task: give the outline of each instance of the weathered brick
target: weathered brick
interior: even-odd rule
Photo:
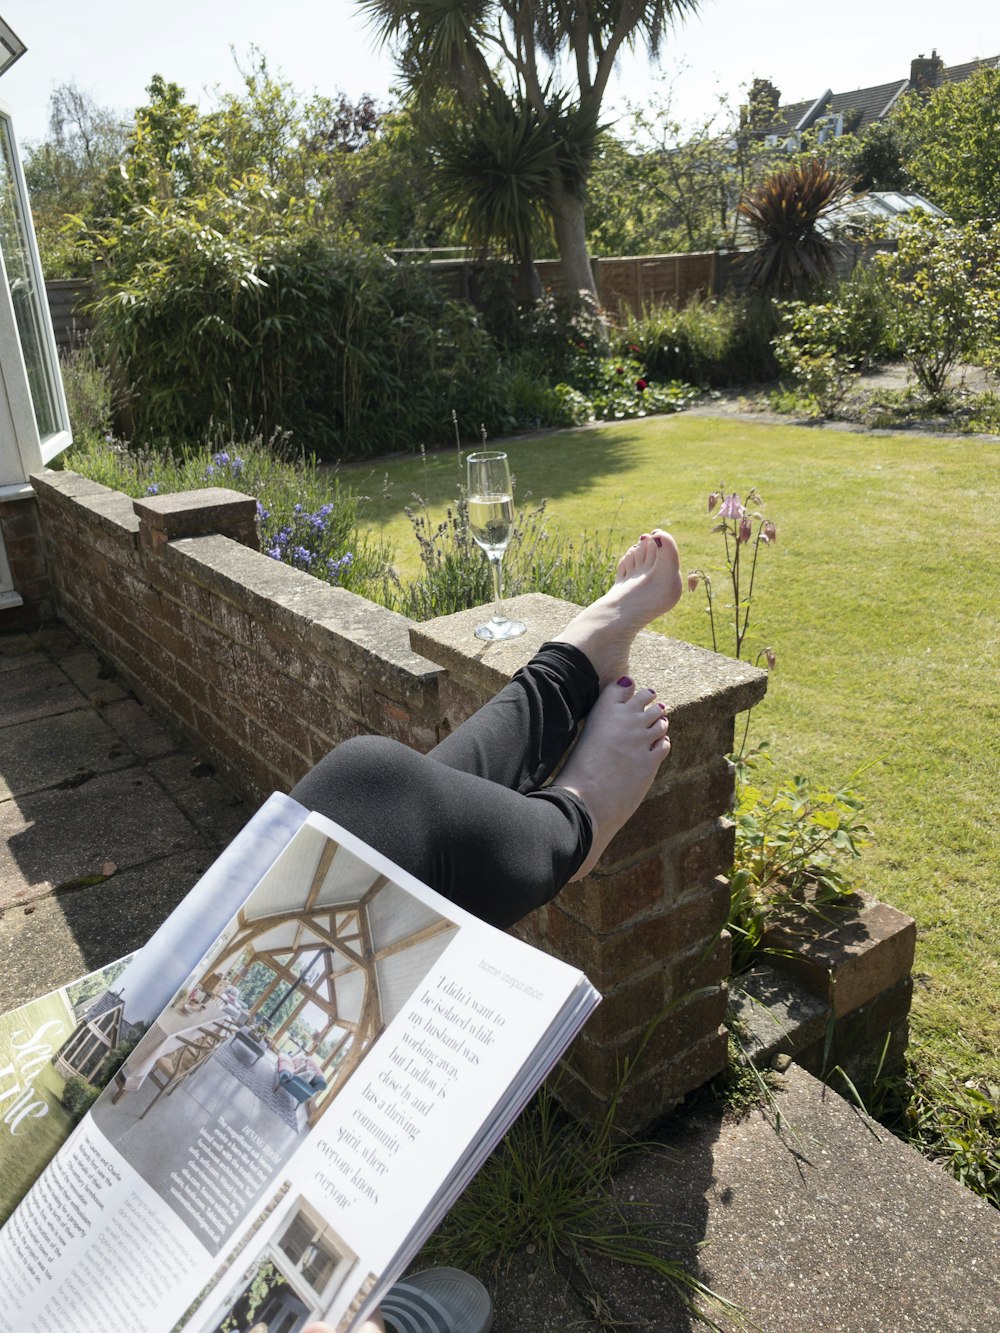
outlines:
[[[781,965],[832,1004],[837,1018],[868,1002],[911,974],[916,934],[914,919],[885,904],[856,896],[856,906],[845,910],[828,906],[822,910],[834,920],[830,925],[811,912],[790,913],[766,930],[763,944],[781,957]]]
[[[567,1063],[593,1088],[611,1091],[615,1087],[626,1059],[632,1064],[631,1080],[639,1082],[662,1079],[665,1070],[674,1085],[687,1083],[680,1095],[700,1085],[703,1078],[690,1083],[689,1053],[708,1040],[714,1045],[725,1013],[727,997],[724,987],[715,994],[699,996],[668,1014],[647,1037],[646,1030],[657,1015],[650,1015],[645,1027],[626,1040],[621,1038],[608,1045],[600,1045],[592,1039],[589,1023],[573,1046]]]
[[[621,1095],[616,1123],[624,1130],[638,1135],[652,1128],[671,1109],[679,1104],[685,1096],[725,1069],[728,1058],[728,1037],[725,1029],[720,1028],[683,1053],[683,1057],[643,1077],[641,1073],[629,1081]]]
[[[694,706],[672,713],[669,718],[669,733],[671,744],[671,752],[665,768],[666,774],[678,774],[699,768],[714,758],[727,756],[733,752],[735,721],[731,714],[721,712],[712,703],[701,706]]]
[[[601,862],[609,867],[636,856],[643,851],[656,847],[667,839],[692,829],[729,811],[732,806],[734,791],[733,767],[721,758],[644,801],[619,834],[613,839]]]
[[[441,711],[452,731],[474,714],[485,701],[484,696],[478,691],[465,685],[449,676],[442,678],[440,691]]]
[[[731,819],[723,818],[715,820],[699,831],[685,844],[670,848],[675,861],[677,886],[680,891],[705,884],[719,875],[727,874],[732,867],[735,843],[735,825]]]
[[[252,619],[245,610],[222,598],[217,596],[212,599],[210,610],[213,623],[223,635],[241,645],[251,645],[254,640]]]
[[[675,956],[671,961],[675,993],[682,994],[706,986],[716,986],[730,975],[732,944],[729,931],[724,930],[707,944],[694,948],[687,954]]]
[[[720,876],[701,889],[695,891],[673,908],[669,917],[671,948],[671,954],[684,954],[700,943],[706,945],[717,937],[726,924],[731,895],[728,881]]]
[[[560,895],[560,905],[563,911],[592,931],[603,932],[614,930],[640,915],[646,915],[664,906],[664,865],[661,857],[654,855],[625,868],[608,874],[596,871],[583,880],[566,887]]]
[[[663,969],[655,968],[642,975],[630,978],[604,994],[602,1001],[586,1024],[586,1034],[596,1046],[606,1047],[627,1038],[644,1029],[667,1001],[667,976]]]
[[[437,743],[437,733],[435,720],[419,716],[405,705],[382,694],[362,681],[360,687],[361,717],[374,732],[397,739],[413,748],[425,753]]]

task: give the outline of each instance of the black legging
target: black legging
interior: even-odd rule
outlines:
[[[599,697],[598,677],[586,656],[572,645],[547,642],[509,684],[425,756],[390,738],[365,735],[342,742],[300,781],[290,794],[304,805],[328,816],[445,896],[493,925],[506,927],[551,898],[567,883],[589,852],[592,840],[592,820],[581,800],[563,789],[542,787],[574,739],[579,724]]]

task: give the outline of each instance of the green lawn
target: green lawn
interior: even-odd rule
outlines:
[[[912,914],[919,924],[915,1031],[965,1069],[1000,1075],[1000,795],[1000,631],[1000,546],[996,535],[1000,442],[954,437],[878,436],[678,415],[506,443],[516,477],[516,501],[548,498],[548,528],[571,536],[612,526],[623,542],[652,525],[668,527],[678,538],[685,567],[718,568],[721,555],[706,512],[706,495],[722,481],[741,492],[756,484],[778,529],[778,545],[766,551],[755,604],[760,636],[778,652],[779,666],[750,735],[771,740],[777,768],[836,783],[873,759],[879,761],[860,781],[878,843],[865,854],[861,880],[874,894]],[[422,459],[400,458],[342,469],[344,479],[365,491],[370,522],[394,546],[402,573],[416,572],[416,550],[402,509],[419,494],[437,514],[454,497],[458,472],[455,452]],[[707,629],[700,596],[687,597],[662,630],[705,644]]]

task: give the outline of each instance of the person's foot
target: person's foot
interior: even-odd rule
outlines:
[[[676,544],[668,533],[656,529],[644,535],[620,558],[614,584],[606,593],[577,615],[558,637],[558,641],[570,643],[586,654],[597,672],[602,689],[628,673],[631,643],[642,628],[671,609],[680,598],[682,587],[679,556]]]
[[[590,872],[610,842],[638,806],[651,785],[659,767],[670,751],[667,718],[652,689],[637,689],[631,679],[624,677],[605,688],[588,716],[581,735],[553,784],[575,794],[587,807],[593,822],[593,842],[586,858],[571,880],[579,880]]]

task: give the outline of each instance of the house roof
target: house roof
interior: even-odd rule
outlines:
[[[908,77],[873,86],[835,93],[830,89],[818,90],[813,98],[779,106],[763,132],[768,134],[787,135],[809,129],[826,115],[843,115],[843,132],[860,132],[886,116],[900,96],[915,86]],[[933,77],[933,87],[945,83],[960,83],[982,68],[1000,68],[1000,55],[968,61],[946,68],[941,62]]]

